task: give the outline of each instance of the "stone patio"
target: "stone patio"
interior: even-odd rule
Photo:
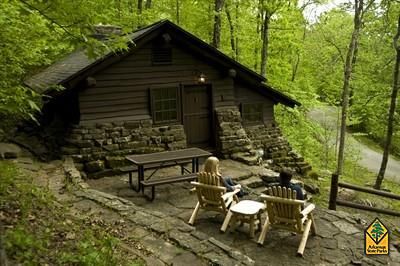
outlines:
[[[299,258],[295,256],[301,235],[293,235],[289,232],[277,230],[272,230],[268,233],[264,246],[260,247],[256,242],[258,235],[253,239],[249,239],[248,229],[245,225],[232,232],[229,228],[225,234],[218,232],[224,217],[217,213],[200,211],[191,235],[200,235],[200,239],[215,239],[218,246],[229,253],[235,250],[250,258],[257,265],[346,265],[350,264],[359,265],[400,265],[400,253],[392,246],[390,256],[368,256],[363,255],[364,245],[364,236],[363,229],[367,226],[364,219],[360,219],[359,215],[354,216],[340,211],[336,212],[321,208],[317,208],[315,214],[316,225],[318,232],[316,236],[310,236],[304,254],[304,258]],[[96,180],[89,180],[88,184],[93,189],[123,198],[136,206],[141,207],[147,212],[162,213],[163,218],[161,224],[154,224],[152,219],[148,217],[132,217],[133,221],[140,219],[145,227],[149,227],[155,231],[172,235],[176,238],[182,238],[182,242],[191,241],[177,231],[175,227],[177,223],[185,227],[197,201],[195,193],[190,193],[191,184],[187,183],[181,183],[156,187],[156,199],[152,202],[147,201],[141,194],[135,192],[129,188],[127,176],[115,176]],[[265,170],[258,166],[249,166],[229,160],[222,160],[221,165],[221,170],[224,174],[235,177],[239,183],[247,184],[257,181],[255,177]],[[259,192],[265,188],[255,188],[245,199],[259,200]],[[157,174],[166,175],[179,172],[179,168],[173,168],[163,169]],[[150,192],[149,188],[146,193]]]
[[[247,226],[238,227],[236,231],[228,230],[223,235],[219,230],[224,217],[217,213],[200,211],[194,227],[186,224],[197,201],[195,193],[190,193],[190,183],[181,183],[156,187],[156,199],[152,203],[129,188],[127,176],[115,176],[84,182],[70,160],[53,162],[49,164],[37,163],[30,159],[20,158],[16,161],[19,167],[33,174],[38,185],[47,186],[55,195],[59,201],[69,205],[73,216],[87,218],[114,226],[120,233],[125,248],[145,260],[148,265],[190,265],[194,266],[201,265],[400,265],[400,252],[391,244],[390,256],[364,256],[363,251],[363,229],[371,222],[367,218],[339,211],[335,212],[317,207],[315,214],[318,235],[309,237],[303,259],[295,256],[301,236],[278,230],[270,230],[263,246],[258,246],[256,242],[258,234],[255,239],[249,239]],[[223,173],[238,178],[242,184],[248,182],[265,169],[255,166],[251,167],[225,159],[221,164]],[[257,188],[244,198],[257,200],[261,188]],[[165,175],[172,172],[179,173],[180,168],[162,169],[160,174]],[[65,180],[76,185],[65,191]]]

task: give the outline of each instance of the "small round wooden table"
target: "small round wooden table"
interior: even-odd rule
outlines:
[[[242,223],[248,223],[250,228],[250,237],[254,237],[255,230],[255,226],[258,225],[258,230],[261,230],[261,215],[265,208],[265,204],[256,201],[250,200],[243,200],[234,205],[230,208],[221,228],[221,232],[225,232],[231,220],[232,220],[235,228],[238,221]]]

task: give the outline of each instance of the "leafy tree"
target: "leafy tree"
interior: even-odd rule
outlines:
[[[57,30],[50,30],[51,25],[36,12],[28,9],[24,5],[17,1],[10,0],[0,2],[0,37],[1,41],[0,58],[0,64],[2,68],[0,72],[0,116],[4,122],[9,121],[14,121],[21,118],[34,118],[33,114],[39,110],[39,102],[40,96],[23,86],[22,82],[25,76],[32,73],[42,66],[48,64],[58,57],[58,53],[70,51],[70,47],[60,41],[62,34]]]
[[[397,96],[400,85],[400,25],[400,16],[399,14],[398,19],[397,31],[393,39],[393,45],[396,52],[396,57],[393,76],[393,86],[389,111],[387,129],[387,133],[384,150],[381,166],[375,183],[374,188],[380,189],[385,173],[387,165],[393,134],[394,118],[397,102]]]
[[[347,116],[347,112],[349,97],[350,82],[352,71],[353,66],[355,61],[355,52],[357,49],[358,44],[358,40],[361,28],[362,20],[362,14],[364,6],[363,0],[355,0],[354,5],[355,12],[354,19],[354,28],[352,34],[351,40],[349,45],[346,58],[344,72],[344,79],[342,97],[342,113],[340,134],[340,138],[338,154],[338,162],[337,171],[336,171],[338,175],[342,174],[344,161],[344,152],[345,140]]]

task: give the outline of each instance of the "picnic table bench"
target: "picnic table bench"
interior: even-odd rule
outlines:
[[[160,152],[148,154],[126,156],[127,160],[133,163],[133,168],[125,168],[129,175],[129,183],[132,189],[133,189],[137,192],[141,191],[149,200],[154,200],[155,194],[155,186],[174,183],[178,182],[191,181],[195,180],[197,178],[196,174],[199,170],[199,159],[210,156],[212,154],[199,148],[190,148],[181,150]],[[151,179],[158,170],[169,166],[180,165],[181,169],[180,175],[173,176],[156,179]],[[134,186],[132,181],[133,177],[133,173],[135,166],[137,169],[137,175],[138,179],[137,183],[137,187]],[[152,187],[151,196],[149,199],[144,193],[144,187]],[[145,180],[144,171],[148,169],[155,169]],[[191,171],[185,167],[189,163],[191,163],[192,167]]]

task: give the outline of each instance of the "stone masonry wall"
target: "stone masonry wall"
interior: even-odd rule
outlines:
[[[293,168],[295,170],[300,173],[304,173],[311,169],[311,167],[300,155],[293,151],[290,145],[284,137],[278,125],[274,123],[269,125],[263,125],[245,126],[245,130],[255,149],[262,149],[264,152],[264,159],[272,159],[272,163],[275,165]]]
[[[153,125],[151,120],[143,120],[141,121],[119,122],[97,124],[92,126],[75,126],[67,133],[66,144],[61,150],[64,155],[70,155],[73,159],[78,169],[83,172],[87,173],[89,177],[96,178],[115,173],[120,168],[129,164],[125,159],[124,155],[133,154],[139,154],[186,148],[186,136],[182,125],[159,126]]]
[[[104,123],[89,126],[74,126],[66,133],[65,144],[61,149],[62,154],[71,156],[79,170],[90,178],[97,178],[118,173],[120,168],[130,164],[124,157],[129,154],[139,154],[187,148],[186,137],[183,125],[158,126],[152,124],[151,120]],[[231,158],[252,165],[258,163],[260,158],[256,150],[260,149],[264,150],[264,158],[271,159],[275,165],[291,167],[300,172],[308,171],[310,167],[303,158],[294,152],[283,136],[278,126],[270,125],[243,126],[239,109],[234,105],[233,107],[216,108],[217,128],[217,151],[225,158]]]
[[[266,154],[267,158],[271,158],[275,157],[280,154],[287,154],[287,152],[291,150],[289,144],[283,136],[279,127],[274,124],[268,125],[261,125],[245,126],[245,130],[248,136],[251,140],[255,149],[263,149]]]
[[[230,107],[216,108],[217,126],[218,135],[217,146],[218,150],[224,158],[230,158],[250,164],[256,164],[258,159],[253,148],[252,142],[248,137],[246,132],[244,128],[243,128],[241,116],[239,109],[235,106]]]

